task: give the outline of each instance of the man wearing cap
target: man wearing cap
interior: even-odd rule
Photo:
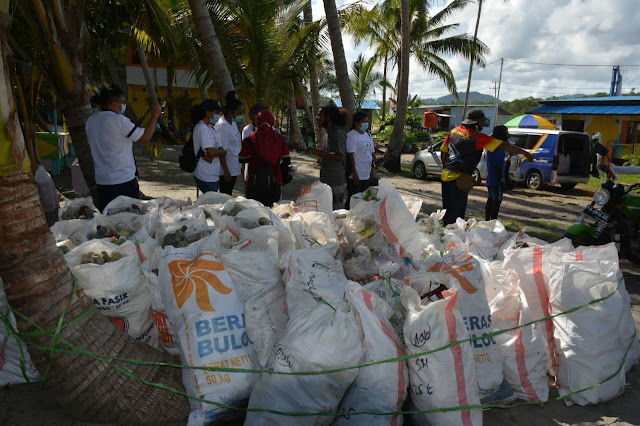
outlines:
[[[505,141],[493,138],[480,132],[484,127],[490,125],[482,110],[471,110],[461,125],[451,130],[441,147],[443,169],[441,177],[443,208],[447,210],[443,220],[445,226],[456,222],[457,218],[465,218],[468,196],[474,184],[472,174],[480,161],[483,148],[492,151],[500,149],[513,154],[519,154],[525,156],[527,160],[534,161],[534,157],[528,152]]]

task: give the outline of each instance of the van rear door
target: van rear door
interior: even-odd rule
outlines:
[[[585,133],[569,132],[560,134],[557,148],[558,164],[557,174],[559,178],[564,177],[588,178],[590,169],[591,159],[591,149],[589,136]]]

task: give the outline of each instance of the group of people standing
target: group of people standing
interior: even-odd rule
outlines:
[[[225,96],[225,105],[221,106],[216,100],[208,99],[193,107],[191,114],[192,122],[193,154],[197,163],[193,171],[195,183],[201,192],[217,191],[231,195],[239,175],[245,180],[245,195],[269,206],[281,199],[281,187],[292,179],[289,174],[290,154],[285,138],[274,128],[274,116],[264,103],[258,103],[249,110],[250,123],[240,132],[238,126],[244,119],[244,105],[232,90]],[[480,132],[489,123],[482,110],[471,110],[461,125],[450,131],[442,145],[442,202],[445,210],[444,225],[450,224],[465,216],[469,191],[473,188],[474,181],[472,175],[485,149],[489,152],[488,165],[486,219],[496,219],[504,190],[506,174],[504,152],[523,155],[529,161],[535,160],[530,153],[509,143],[507,128],[498,125],[491,136]],[[125,116],[126,100],[123,91],[116,85],[104,89],[91,99],[94,109],[86,124],[87,137],[94,163],[99,202],[102,209],[119,194],[137,198],[140,194],[133,151],[133,142],[147,142],[152,139],[162,108],[157,104],[150,108],[151,118],[146,128],[140,128]],[[320,181],[332,188],[334,210],[348,208],[351,196],[364,191],[371,185],[374,178],[375,154],[374,144],[369,131],[369,117],[359,110],[351,118],[351,129],[347,133],[348,112],[331,103],[319,109],[316,118],[319,125],[326,129],[327,139],[322,149],[315,147],[311,150],[320,160]]]

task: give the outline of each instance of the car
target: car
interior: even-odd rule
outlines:
[[[440,176],[442,171],[441,152],[440,150],[443,142],[439,142],[426,149],[416,153],[412,162],[412,169],[414,177],[418,179],[425,179],[429,176]],[[477,185],[481,184],[482,180],[486,178],[487,174],[486,159],[485,153],[483,153],[481,160],[473,174],[476,186]]]
[[[565,190],[573,189],[578,183],[585,183],[589,182],[592,155],[591,150],[591,141],[587,133],[570,131],[538,129],[526,129],[514,128],[509,130],[510,137],[509,142],[532,153],[537,160],[533,163],[526,161],[519,155],[512,156],[509,170],[510,178],[516,182],[524,182],[529,189],[540,190],[544,184],[559,184]]]

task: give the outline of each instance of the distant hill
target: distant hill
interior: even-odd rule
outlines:
[[[456,99],[456,97],[452,95],[448,95],[437,98],[422,98],[421,100],[423,105],[437,105],[464,104],[464,91],[458,94],[460,100]],[[494,97],[489,95],[483,94],[479,92],[469,92],[469,104],[488,104],[494,102]]]

